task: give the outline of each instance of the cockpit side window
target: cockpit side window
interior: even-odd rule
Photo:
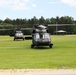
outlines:
[[[35,38],[38,39],[40,38],[39,33],[36,33],[36,34]]]
[[[45,38],[49,38],[49,34],[45,34]]]

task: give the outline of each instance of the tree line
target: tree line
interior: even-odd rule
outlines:
[[[0,34],[7,35],[13,32],[12,31],[12,30],[18,28],[18,29],[21,28],[32,28],[34,24],[41,24],[45,25],[52,24],[76,24],[76,20],[73,19],[75,18],[68,16],[63,16],[61,17],[57,16],[54,18],[55,17],[50,18],[46,18],[46,20],[42,15],[38,20],[38,17],[37,19],[35,15],[34,17],[30,19],[25,19],[27,18],[23,19],[17,18],[18,19],[13,19],[13,20],[9,18],[7,18],[4,20],[0,20]],[[76,34],[76,25],[71,26],[73,25],[69,25],[67,26],[58,26],[57,29],[59,30],[63,30],[67,31],[68,34],[73,34],[71,33]],[[54,34],[55,30],[56,32],[56,27],[55,26],[51,26],[49,27],[48,28],[50,33],[53,34]],[[22,31],[26,34],[29,33],[26,31]],[[9,30],[1,30],[3,29],[11,29]],[[30,31],[28,32],[30,33]],[[6,32],[7,32],[7,33],[6,34]]]

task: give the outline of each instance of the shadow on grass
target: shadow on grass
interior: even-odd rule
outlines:
[[[12,41],[17,41],[15,42],[20,41],[25,41],[21,39],[17,39]]]
[[[52,49],[50,47],[42,46],[38,46],[36,47],[32,48],[34,49],[39,50],[43,50]]]

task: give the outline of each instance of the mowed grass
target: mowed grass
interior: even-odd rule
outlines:
[[[65,35],[63,36],[51,36],[52,43],[54,44],[53,47],[54,48],[49,48],[48,46],[44,47],[36,47],[33,49],[32,50],[30,46],[32,42],[33,41],[29,40],[21,41],[23,40],[13,41],[13,37],[7,36],[0,36],[0,69],[27,69],[31,68],[29,69],[33,68],[34,69],[39,68],[44,69],[42,68],[48,69],[46,68],[54,69],[58,69],[63,68],[68,69],[66,68],[70,69],[75,68],[76,70],[76,36],[68,35],[70,36]]]

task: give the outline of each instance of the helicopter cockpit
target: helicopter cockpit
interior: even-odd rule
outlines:
[[[45,40],[46,39],[50,41],[50,35],[47,33],[42,34],[36,33],[34,37],[36,40],[41,39],[41,40],[44,39]]]
[[[50,34],[48,33],[35,33],[33,37],[33,41],[32,39],[33,44],[31,45],[32,49],[34,46],[48,46],[52,47],[50,44]]]

